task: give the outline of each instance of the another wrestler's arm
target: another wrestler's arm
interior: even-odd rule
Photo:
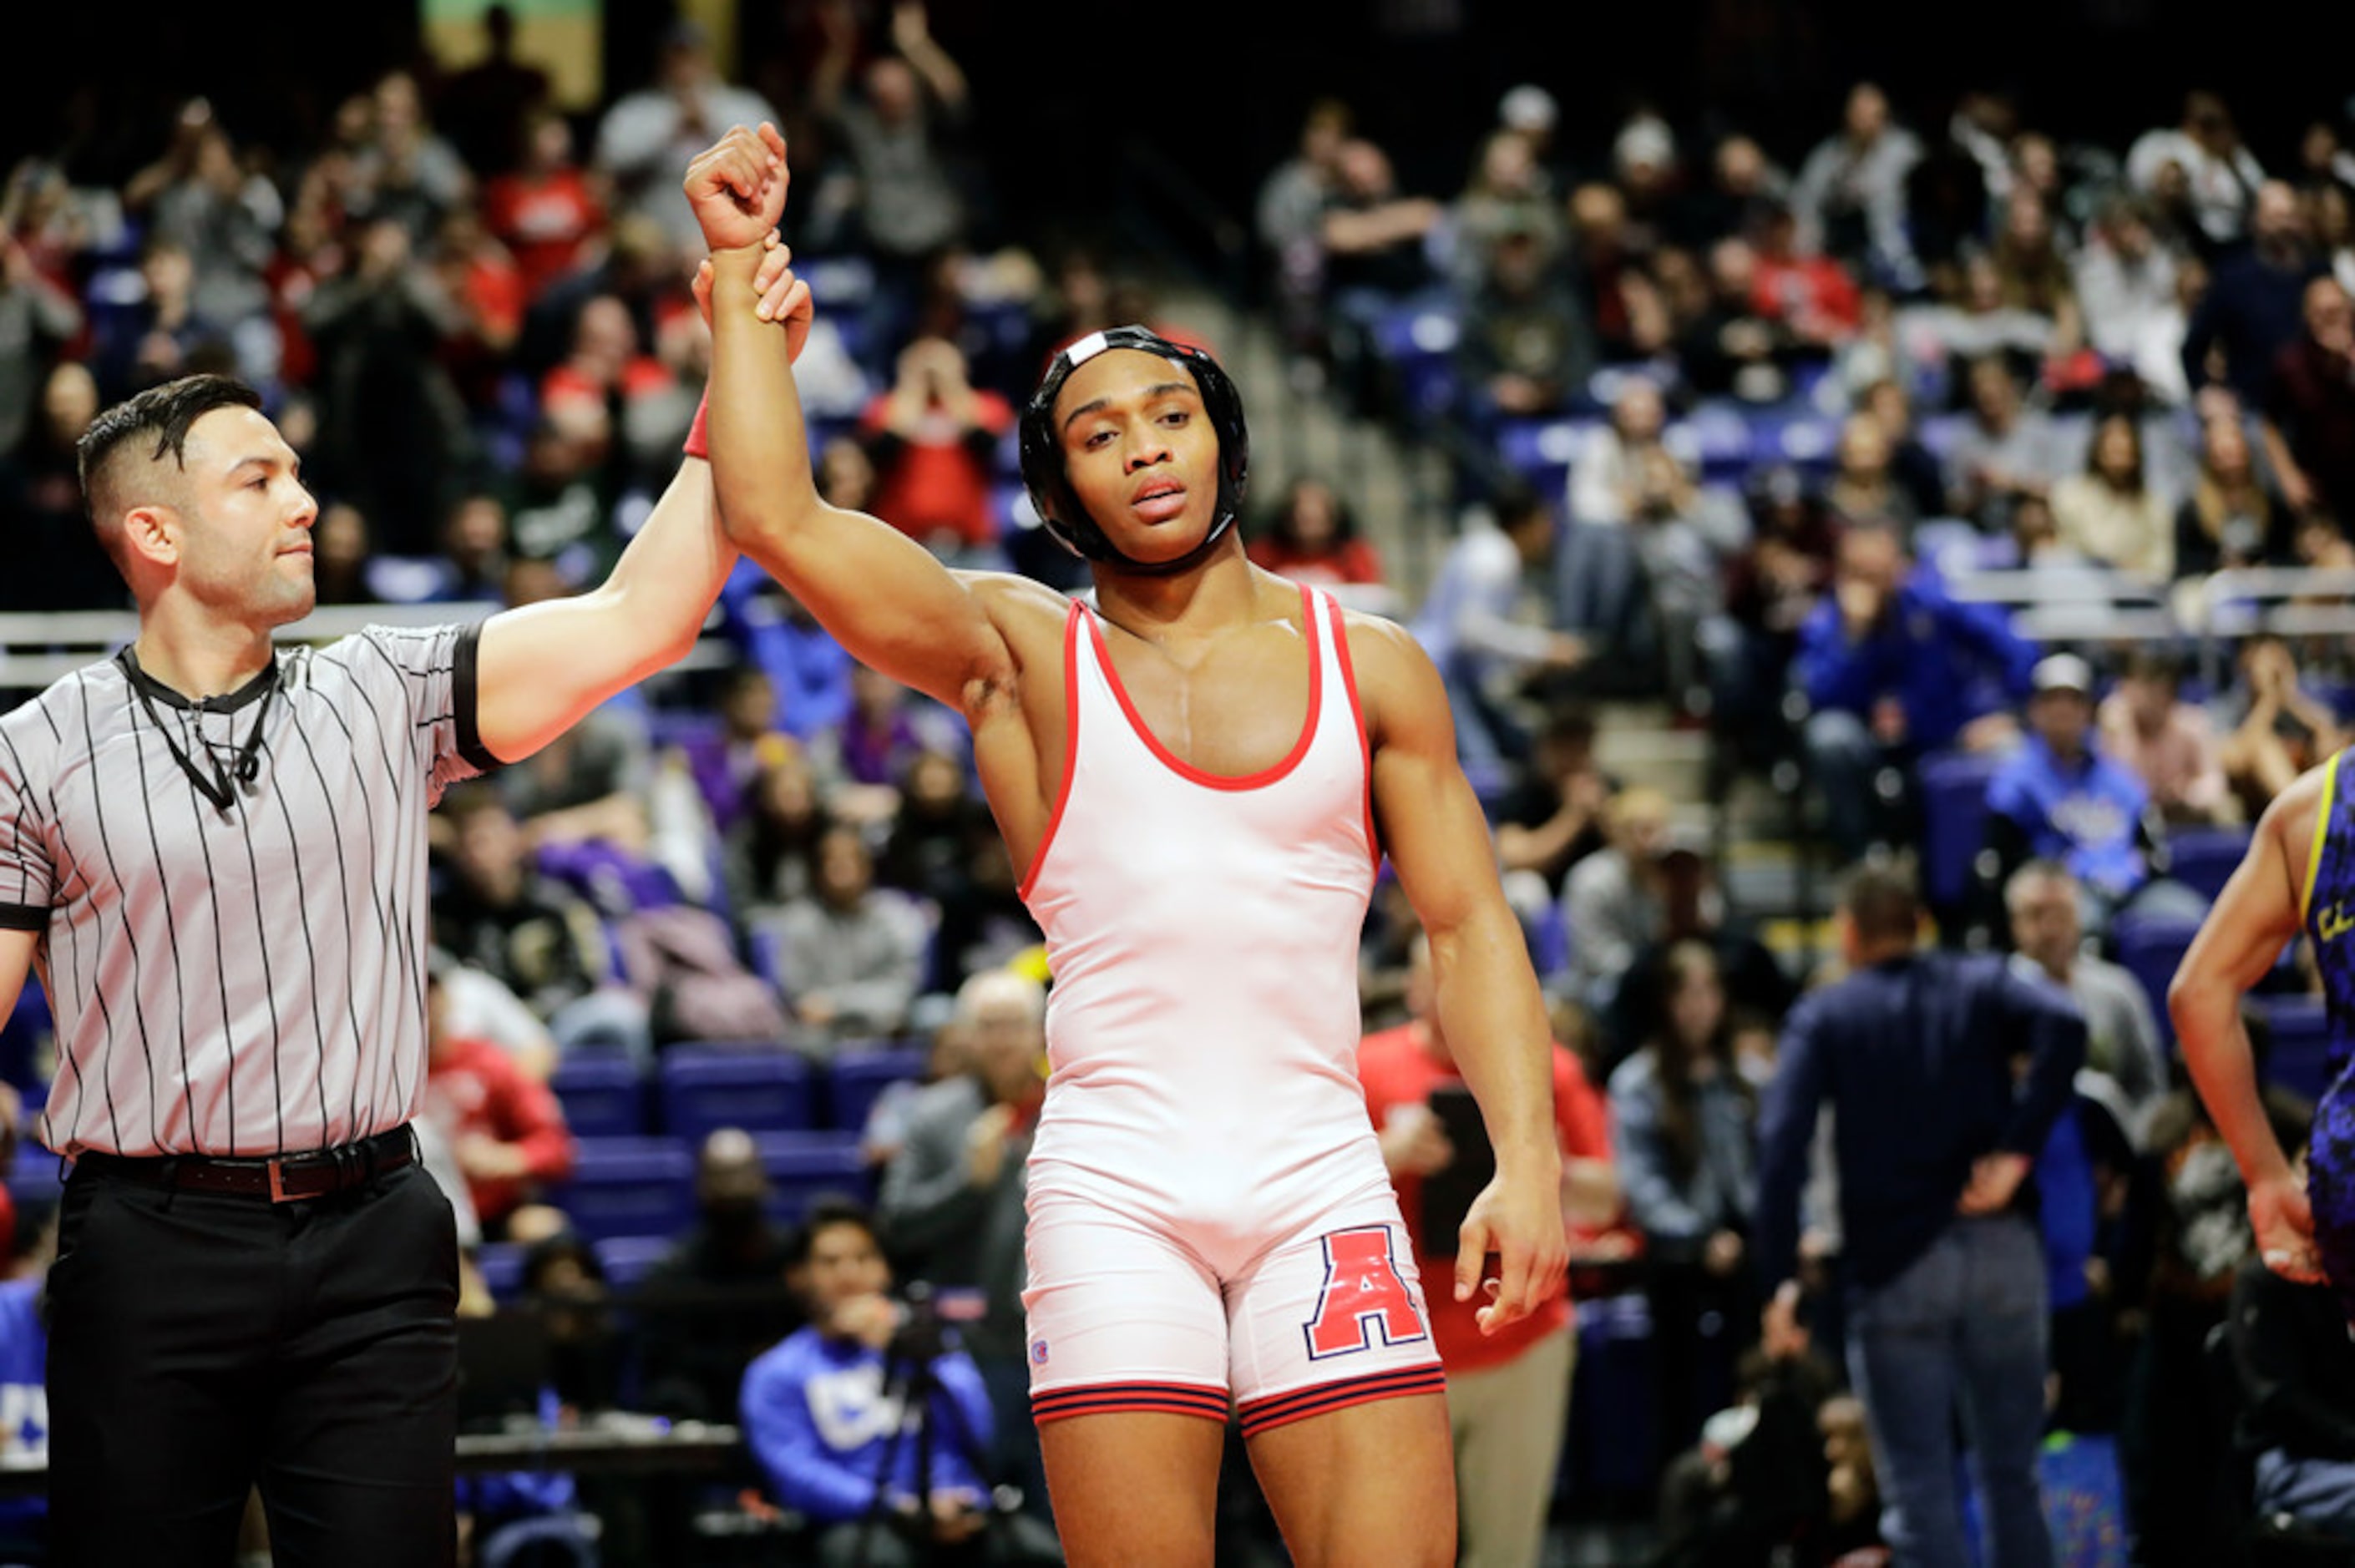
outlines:
[[[2264,1111],[2241,1005],[2243,996],[2266,974],[2300,926],[2305,859],[2320,804],[2326,772],[2316,768],[2299,779],[2266,809],[2242,863],[2234,871],[2189,948],[2169,990],[2169,1005],[2184,1060],[2215,1127],[2232,1150],[2248,1190],[2251,1216],[2268,1266],[2294,1279],[2318,1280],[2321,1277],[2312,1251],[2312,1216],[2304,1191]]]
[[[729,538],[787,588],[858,662],[972,715],[991,694],[1012,691],[1016,662],[976,588],[994,575],[953,573],[913,539],[878,519],[826,503],[815,487],[806,427],[783,337],[762,314],[761,238],[773,224],[764,205],[746,224],[724,209],[730,195],[722,189],[698,199],[692,175],[688,191],[713,251],[713,352],[708,430],[718,505]],[[743,152],[748,132],[736,131],[706,158]],[[783,143],[764,125],[763,141],[782,169]]]
[[[1566,1268],[1567,1244],[1561,1206],[1561,1161],[1553,1111],[1549,1025],[1518,922],[1503,898],[1485,816],[1457,762],[1451,715],[1437,672],[1408,634],[1386,620],[1351,616],[1349,636],[1371,747],[1373,802],[1381,838],[1430,940],[1436,1003],[1443,1032],[1480,1107],[1497,1154],[1497,1178],[1474,1203],[1462,1232],[1455,1283],[1457,1299],[1473,1298],[1488,1252],[1500,1255],[1500,1292],[1477,1313],[1484,1331],[1493,1331],[1531,1312],[1559,1290]]]

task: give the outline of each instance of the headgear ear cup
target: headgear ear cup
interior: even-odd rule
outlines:
[[[1175,343],[1142,326],[1125,325],[1087,334],[1059,353],[1022,414],[1019,424],[1019,456],[1023,480],[1042,522],[1059,541],[1082,557],[1112,563],[1139,573],[1165,575],[1186,569],[1202,559],[1236,523],[1248,485],[1248,433],[1239,390],[1214,358],[1201,350]],[[1086,513],[1070,486],[1052,417],[1055,402],[1074,369],[1108,349],[1135,349],[1183,365],[1192,376],[1220,443],[1220,484],[1216,514],[1202,541],[1183,556],[1167,563],[1141,563],[1122,554]]]

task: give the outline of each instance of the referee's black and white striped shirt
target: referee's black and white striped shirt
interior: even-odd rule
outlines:
[[[425,1066],[424,964],[428,937],[427,812],[446,785],[493,767],[475,733],[475,627],[409,630],[375,627],[320,648],[282,647],[274,666],[235,693],[191,705],[118,658],[83,668],[0,719],[0,926],[43,932],[35,960],[57,1022],[58,1060],[41,1136],[59,1153],[273,1155],[345,1144],[401,1125],[416,1109]],[[225,811],[201,793],[173,756],[171,742],[206,773],[241,751],[260,719],[259,767]]]

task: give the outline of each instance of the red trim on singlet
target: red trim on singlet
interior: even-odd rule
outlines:
[[[1071,1386],[1031,1395],[1034,1425],[1089,1414],[1148,1413],[1199,1416],[1224,1424],[1230,1412],[1230,1395],[1225,1389],[1212,1386],[1145,1382],[1120,1382]]]
[[[1078,664],[1079,622],[1086,611],[1074,600],[1068,619],[1064,641],[1064,685],[1067,712],[1064,732],[1065,755],[1060,785],[1045,832],[1017,892],[1018,898],[1027,902],[1058,832],[1071,793],[1079,751],[1080,718]]]
[[[1178,776],[1208,788],[1239,791],[1265,787],[1287,776],[1308,752],[1316,732],[1320,710],[1323,662],[1316,651],[1315,607],[1309,588],[1300,587],[1304,629],[1309,641],[1310,684],[1306,716],[1299,736],[1288,756],[1270,768],[1246,777],[1214,775],[1194,767],[1167,750],[1151,732],[1132,703],[1111,658],[1098,620],[1091,616],[1089,625],[1108,684],[1135,733],[1156,758]]]
[[[1365,777],[1364,804],[1366,838],[1373,869],[1378,875],[1383,857],[1374,811],[1373,772],[1369,733],[1366,725],[1344,623],[1344,611],[1337,599],[1328,603],[1332,638],[1364,764]]]
[[[1443,1368],[1435,1361],[1428,1365],[1298,1390],[1246,1404],[1237,1410],[1241,1435],[1248,1439],[1289,1424],[1349,1407],[1388,1399],[1445,1393],[1445,1379]]]

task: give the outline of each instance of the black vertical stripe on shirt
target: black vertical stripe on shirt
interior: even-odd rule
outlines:
[[[198,1127],[189,1065],[188,1026],[185,965],[177,935],[177,918],[168,898],[164,901],[164,917],[171,952],[176,1007],[176,1023],[184,1101],[192,1135]],[[144,743],[138,725],[133,725],[131,732],[138,767],[141,800],[159,884],[165,879],[165,871],[155,819],[152,790],[147,774]]]
[[[282,790],[276,780],[274,765],[277,759],[266,744],[261,748],[266,763],[263,772],[269,778],[272,795],[278,804],[292,854],[299,917],[308,973],[317,975],[318,961],[309,920],[310,904],[304,873],[302,845]],[[316,1004],[316,989],[314,985],[314,1005],[308,1009],[317,1045],[316,1090],[322,1132],[329,1124],[325,1080],[329,1057],[322,1011]]]
[[[151,1139],[161,1142],[155,1105],[156,1086],[152,1048],[143,1000],[144,986],[143,966],[125,883],[113,854],[104,806],[104,791],[93,791],[93,811],[106,872],[117,893],[121,931],[131,959],[133,979],[132,1011],[147,1077]],[[86,687],[79,693],[88,763],[94,775],[97,768],[97,750],[91,721]],[[110,1030],[107,1054],[111,1057],[112,1042]],[[109,1097],[112,1109],[112,1086],[109,1082]]]
[[[335,791],[330,789],[297,709],[291,712],[293,732],[301,744],[319,789],[328,819],[330,837],[333,841],[347,964],[356,959],[357,937],[353,928],[351,886],[345,838],[335,803]],[[345,987],[344,997],[346,1018],[356,1043],[367,1037],[358,1019],[352,991]],[[355,1130],[359,1127],[359,1063],[354,1061],[348,1118]],[[323,1126],[326,1118],[325,1100],[325,1062],[323,1054],[321,1093]],[[308,674],[305,660],[305,682]]]
[[[417,912],[401,908],[400,889],[390,889],[390,902],[405,985],[411,988],[421,1009],[426,988],[422,955],[417,951]],[[367,689],[346,665],[346,675],[352,682],[352,691],[367,709],[379,755],[391,787],[391,808],[396,816],[406,807],[409,773],[396,763],[387,736],[383,717]],[[389,1053],[394,1104],[408,1104],[397,1053]],[[376,642],[362,639],[362,644],[405,680],[412,673],[396,662]]]
[[[379,888],[385,896],[378,906],[387,944],[399,962],[399,994],[414,994],[421,1009],[425,988],[400,901],[400,890],[371,878],[372,892]],[[335,704],[322,705],[343,732],[353,761],[360,798],[368,818],[371,865],[378,862],[377,828],[370,788],[360,774],[361,750],[357,734]],[[385,760],[387,772],[393,783],[395,809],[400,805],[399,771],[392,765],[379,726],[376,728],[378,754]],[[375,717],[374,705],[347,667],[339,664],[355,693]],[[400,1090],[397,1061],[391,1068],[394,1104],[408,1104]],[[384,1064],[378,1064],[378,1074],[385,1072]]]
[[[228,1143],[224,1153],[245,1153],[237,1138],[237,1099],[235,1079],[239,1044],[230,1033],[233,1016],[227,991],[228,959],[223,936],[223,921],[203,815],[203,800],[192,785],[185,795],[189,804],[194,834],[204,860],[207,895],[211,906],[213,938],[216,950],[214,971],[219,991],[221,1033],[227,1056],[226,1088]]]
[[[284,1131],[285,1106],[282,1075],[282,1037],[269,949],[269,926],[262,904],[261,878],[252,840],[252,815],[250,798],[242,792],[233,792],[233,812],[239,821],[249,864],[256,927],[255,955],[261,968],[263,994],[271,1021],[271,1060],[276,1155],[286,1153]],[[297,910],[304,924],[307,947],[307,912]],[[299,856],[296,868],[299,887]],[[311,1010],[316,1022],[316,1007]]]

